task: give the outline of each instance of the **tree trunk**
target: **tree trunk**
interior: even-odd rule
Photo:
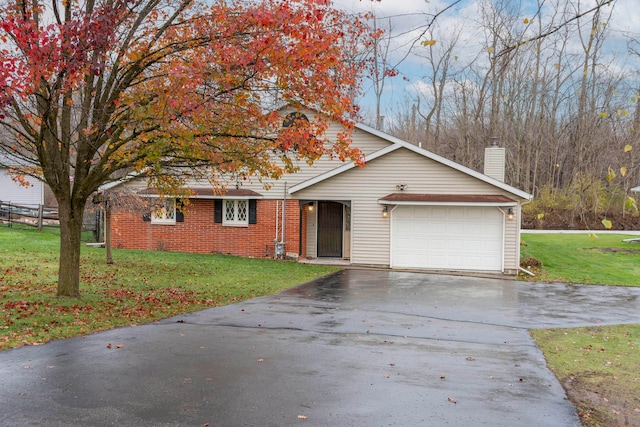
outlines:
[[[59,203],[60,237],[60,252],[57,296],[72,297],[79,297],[79,279],[81,236],[83,222],[84,206],[75,206],[71,203]]]

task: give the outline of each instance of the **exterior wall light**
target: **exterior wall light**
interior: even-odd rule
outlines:
[[[383,218],[387,218],[389,215],[389,213],[388,206],[384,205],[382,211],[382,216]]]
[[[308,206],[308,210],[309,212],[313,212],[314,208],[314,203],[312,202],[310,202]]]
[[[507,214],[507,219],[509,220],[513,220],[515,216],[515,215],[512,208],[509,208]]]

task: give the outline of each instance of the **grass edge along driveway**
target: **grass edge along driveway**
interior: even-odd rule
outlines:
[[[0,349],[43,343],[50,340],[85,334],[120,326],[140,324],[186,312],[227,304],[280,291],[337,270],[333,268],[261,259],[250,259],[219,255],[203,255],[150,251],[114,250],[116,265],[106,266],[102,249],[82,248],[81,299],[63,299],[55,297],[59,240],[56,230],[39,233],[32,229],[22,230],[0,227],[0,303],[3,307],[3,320],[0,332]],[[640,425],[640,381],[634,374],[639,363],[640,325],[624,325],[616,327],[534,330],[532,335],[545,354],[549,365],[564,386],[572,403],[576,406],[585,425],[592,426]],[[633,286],[640,283],[639,245],[623,243],[621,235],[523,235],[523,259],[530,256],[543,261],[534,280]]]
[[[184,313],[227,304],[277,292],[333,272],[336,268],[267,259],[254,259],[212,254],[196,254],[154,251],[114,250],[115,265],[106,265],[104,249],[83,247],[81,257],[81,297],[77,299],[56,297],[59,237],[54,229],[41,234],[32,229],[14,229],[0,226],[0,303],[3,309],[0,333],[0,350],[22,346],[39,344],[52,340],[86,334],[122,326],[142,324]]]
[[[640,376],[637,368],[640,363],[640,325],[609,326],[561,329],[532,330],[531,334],[543,352],[550,368],[555,374],[565,389],[569,398],[577,409],[583,423],[587,426],[621,426],[640,425]],[[541,268],[534,268],[535,278],[520,277],[525,280],[536,281],[631,286],[640,286],[640,243],[624,243],[624,239],[640,237],[635,235],[600,233],[592,234],[522,234],[522,259],[533,257],[542,262]]]

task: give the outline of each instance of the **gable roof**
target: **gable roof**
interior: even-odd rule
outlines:
[[[534,197],[532,195],[507,184],[471,169],[424,149],[363,124],[356,124],[355,128],[376,136],[391,143],[389,146],[365,156],[365,162],[371,161],[392,152],[402,148],[407,149],[417,154],[465,174],[524,199],[530,200]],[[354,162],[349,162],[341,166],[319,175],[313,178],[293,186],[289,190],[290,195],[291,194],[309,187],[352,169],[358,167]]]

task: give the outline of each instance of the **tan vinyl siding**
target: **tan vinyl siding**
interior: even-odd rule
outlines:
[[[514,216],[514,220],[506,220],[505,233],[505,265],[504,267],[506,271],[511,271],[511,273],[516,274],[519,268],[520,254],[521,232],[520,234],[521,225],[522,205],[519,203],[517,207],[513,207]]]
[[[382,207],[377,200],[396,191],[396,185],[402,183],[408,186],[404,193],[463,194],[486,194],[512,196],[507,192],[405,149],[400,149],[372,161],[363,168],[355,168],[303,190],[294,193],[293,197],[300,199],[321,200],[351,200],[352,218],[351,238],[352,242],[351,262],[355,264],[368,264],[389,265],[390,219],[381,217]],[[516,221],[509,221],[505,231],[505,265],[514,263],[517,255],[514,251],[514,233]]]
[[[149,188],[148,187],[148,178],[144,177],[138,177],[117,186],[110,190],[115,192],[122,191],[126,191],[135,192]]]
[[[317,209],[314,209],[314,211],[307,214],[307,225],[306,242],[302,242],[306,245],[307,251],[307,258],[313,258],[317,257],[317,247],[316,243],[317,239]]]
[[[495,147],[489,147],[485,149],[484,168],[484,174],[495,179],[499,181],[504,182],[505,167],[505,148]]]
[[[507,271],[517,270],[519,266],[518,264],[519,254],[519,223],[520,225],[519,207],[512,207],[515,216],[513,220],[505,219],[505,229],[504,266],[504,270]]]
[[[310,166],[304,161],[298,162],[299,171],[292,174],[286,174],[276,181],[268,179],[260,181],[259,177],[254,177],[241,181],[241,188],[255,191],[263,195],[265,199],[282,199],[284,195],[285,183],[287,188],[313,178],[321,174],[346,164],[338,159],[331,159],[329,155],[324,155]],[[358,129],[353,130],[351,147],[355,147],[365,154],[369,154],[389,146],[390,142]],[[338,133],[343,130],[342,126],[333,122],[329,127],[324,137],[328,141],[336,141]],[[186,187],[212,187],[211,183],[206,180],[187,180]],[[146,188],[146,180],[133,184],[126,184],[127,188],[138,190]],[[234,186],[236,182],[229,178],[228,186]],[[311,112],[308,117],[312,118]]]
[[[262,182],[256,177],[242,183],[242,188],[252,190],[262,194],[267,198],[283,198],[285,184],[286,182],[287,188],[313,178],[321,174],[346,164],[338,159],[331,159],[329,155],[325,155],[310,165],[303,161],[298,162],[299,171],[292,174],[286,174],[277,181],[271,180],[265,180]],[[352,147],[357,147],[363,154],[369,154],[389,146],[390,142],[355,128],[352,137]],[[335,141],[338,133],[343,129],[338,124],[332,124],[327,131],[325,138],[329,141]],[[265,184],[268,184],[269,189],[265,189]]]

